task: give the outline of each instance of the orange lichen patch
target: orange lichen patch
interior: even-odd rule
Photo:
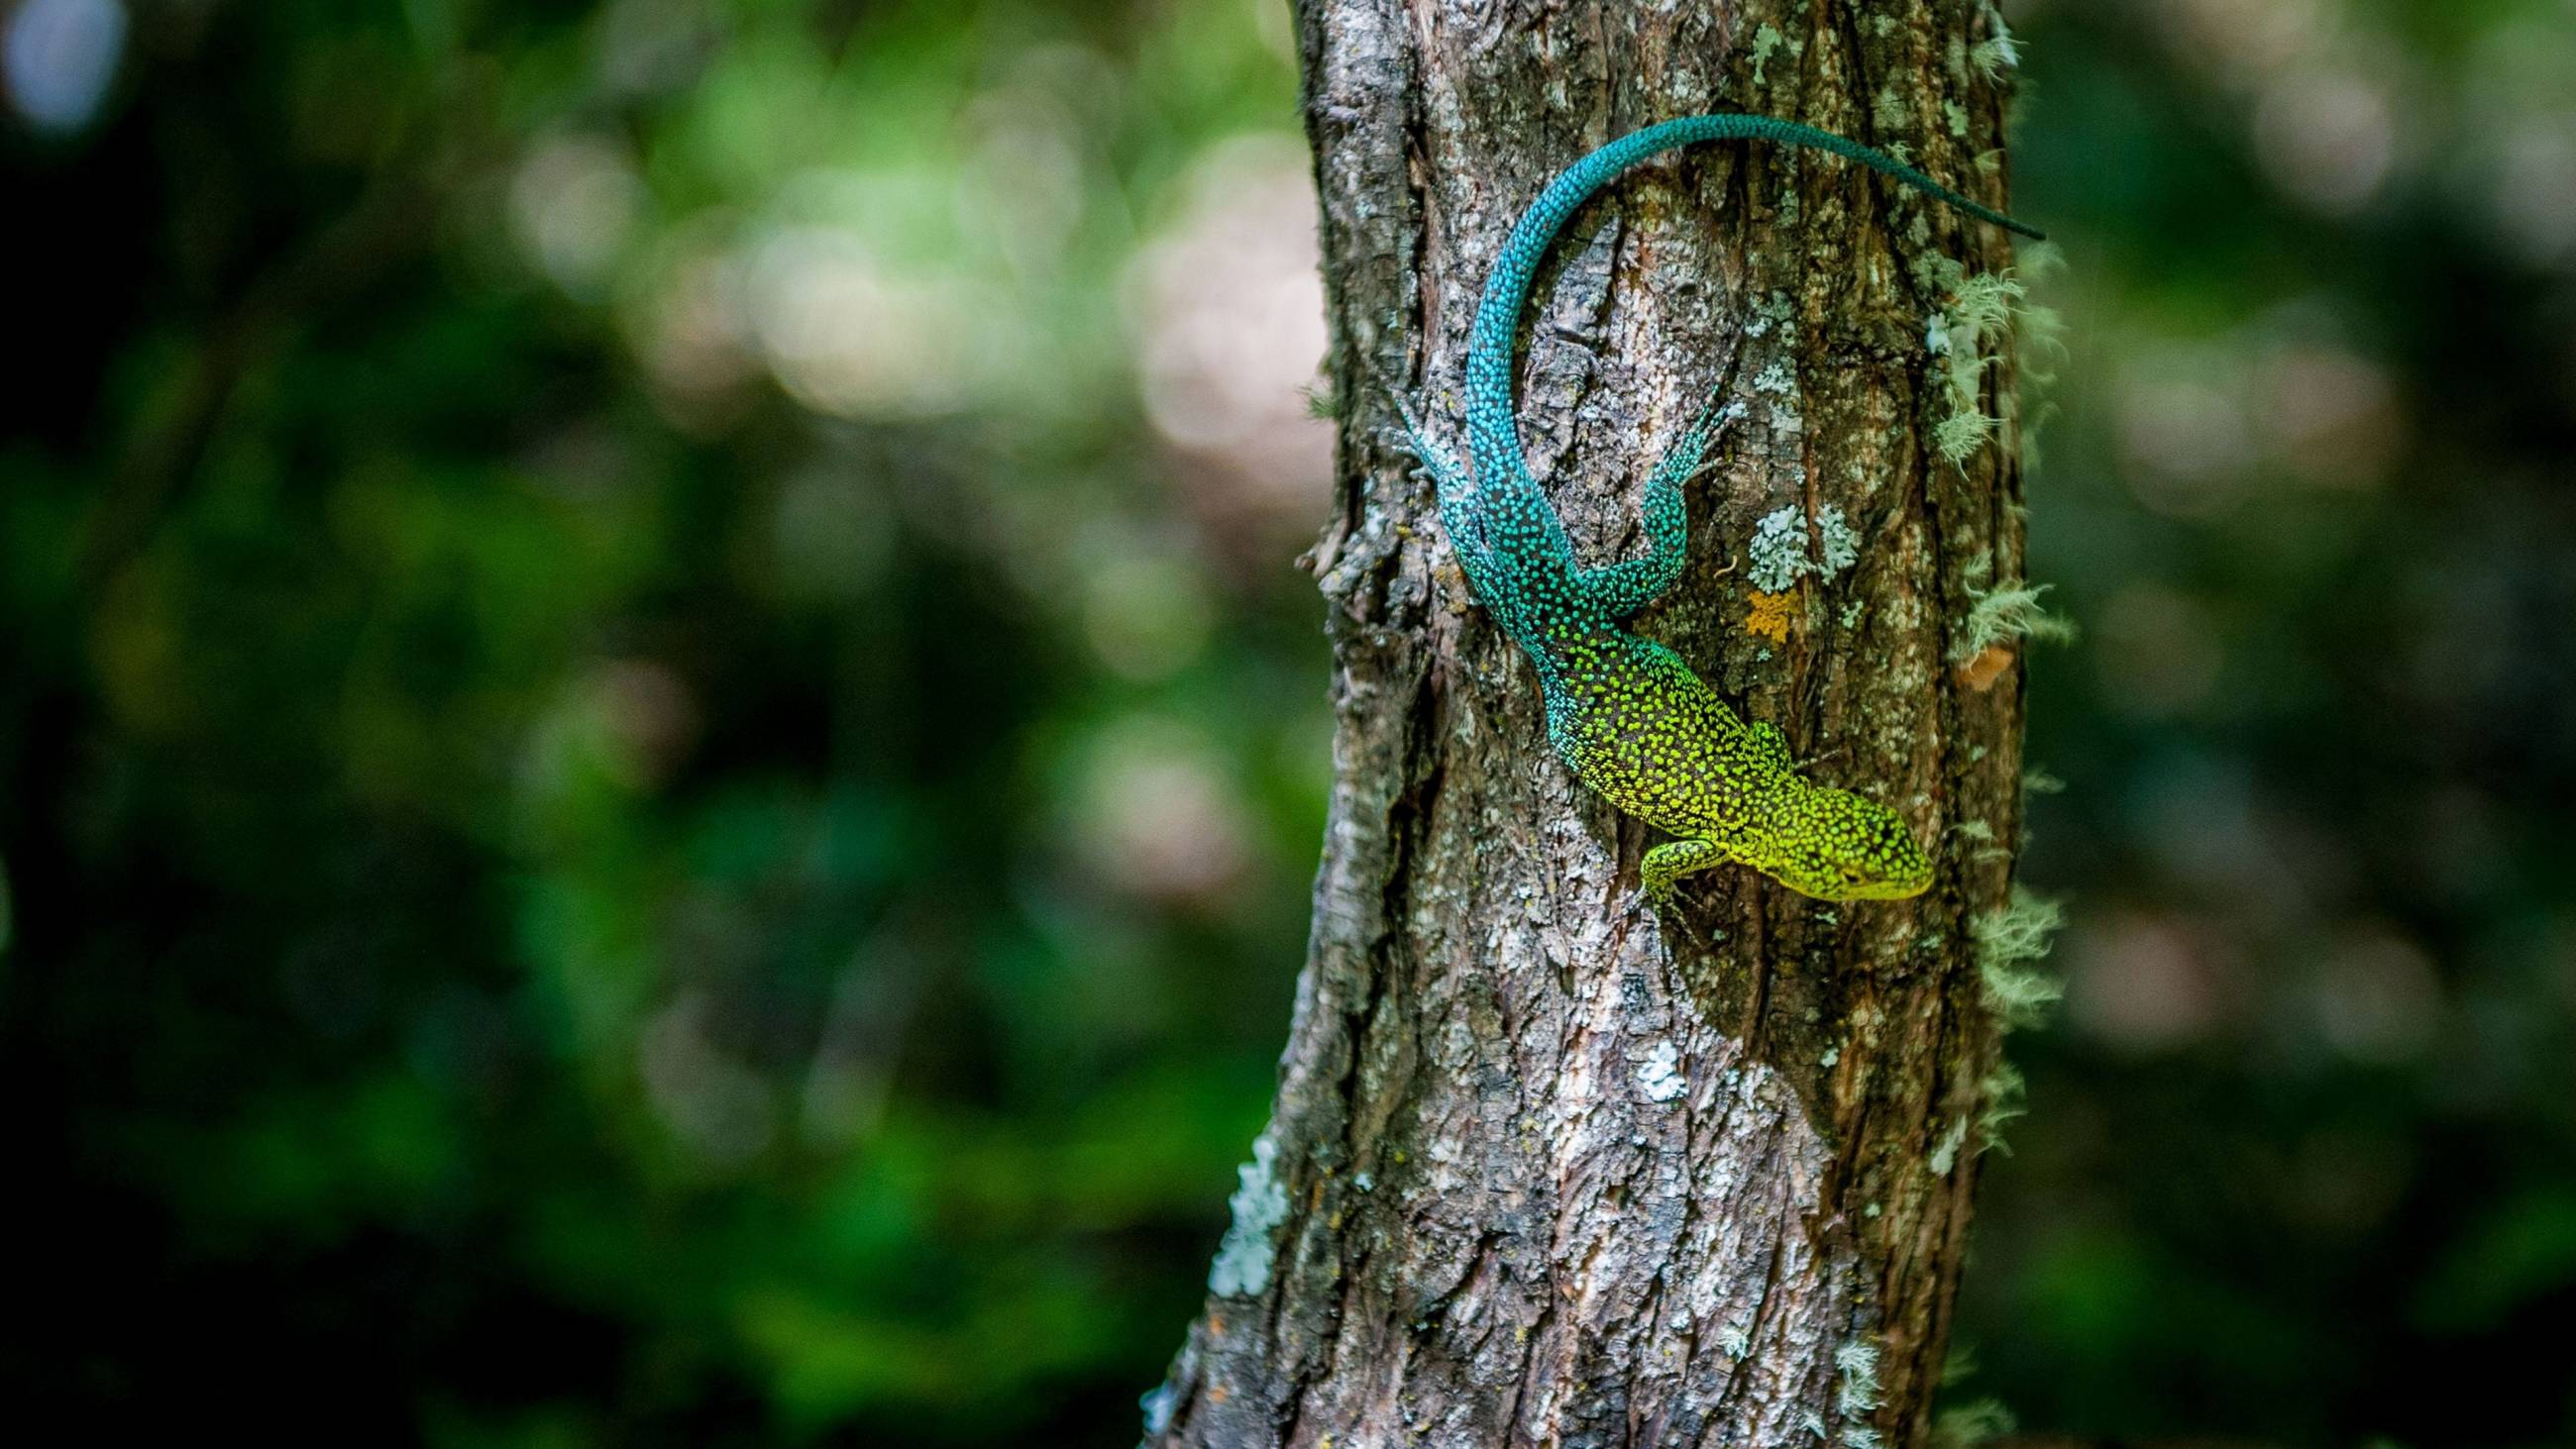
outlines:
[[[1774,643],[1785,644],[1791,624],[1792,611],[1797,599],[1796,591],[1792,590],[1774,594],[1755,591],[1750,594],[1751,606],[1746,625],[1746,633],[1770,638]]]
[[[2001,643],[1989,646],[1959,665],[1955,675],[1969,690],[1980,692],[1989,689],[2011,665],[2015,657],[2014,651]]]

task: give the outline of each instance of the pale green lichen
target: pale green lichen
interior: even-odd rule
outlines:
[[[2028,301],[2028,280],[2051,273],[2065,265],[2061,251],[2040,242],[2024,249],[2019,267],[1970,277],[1956,261],[1934,252],[1919,258],[1914,267],[1917,283],[1946,300],[1926,321],[1926,348],[1933,353],[1947,414],[1933,427],[1936,446],[1953,465],[1960,465],[2001,431],[2002,420],[1984,411],[1985,379],[2002,358],[2008,336],[2024,382],[2044,387],[2066,353],[2063,319],[2053,309]],[[2016,427],[2016,441],[2026,465],[2036,465],[2035,423]]]
[[[1768,335],[1777,326],[1785,343],[1794,340],[1796,332],[1794,305],[1784,292],[1774,291],[1748,301],[1747,308],[1748,317],[1743,328],[1744,336],[1758,338]]]
[[[1766,21],[1757,28],[1750,49],[1750,58],[1752,62],[1752,79],[1756,85],[1765,84],[1765,67],[1768,60],[1784,45],[1785,37],[1774,25]]]
[[[1818,530],[1821,542],[1823,559],[1820,575],[1823,582],[1829,583],[1857,560],[1859,540],[1839,507],[1828,504],[1821,509],[1818,516]]]
[[[1996,1150],[2010,1151],[2002,1136],[2002,1127],[2026,1114],[2026,1082],[2020,1071],[2008,1062],[1998,1061],[1994,1070],[1980,1082],[1979,1087],[1985,1103],[1978,1116],[1979,1153]]]
[[[1963,583],[1971,608],[1962,623],[1959,641],[1950,654],[1954,663],[1971,659],[1992,646],[2025,638],[2053,642],[2069,642],[2079,633],[2073,622],[2047,612],[2041,600],[2051,585],[2031,585],[2022,579],[2008,578],[1989,588],[1980,588],[1974,579]]]
[[[1864,1418],[1876,1409],[1881,1401],[1877,1376],[1879,1352],[1875,1345],[1855,1340],[1842,1345],[1836,1350],[1835,1363],[1841,1374],[1836,1393],[1836,1409],[1846,1419]]]
[[[1999,83],[2005,71],[2019,68],[2021,58],[2017,40],[1993,0],[1981,0],[1980,11],[1987,24],[1989,37],[1970,49],[1969,60],[1989,83]]]
[[[1933,1428],[1930,1442],[1934,1449],[1977,1449],[1993,1440],[2012,1434],[2017,1426],[2015,1418],[2000,1401],[1989,1398],[1946,1410],[1940,1414]]]
[[[1932,1176],[1941,1177],[1949,1175],[1956,1165],[1959,1154],[1965,1145],[1970,1127],[1969,1119],[1963,1115],[1956,1118],[1935,1145],[1927,1160],[1927,1167]]]
[[[1926,320],[1925,345],[1937,358],[1949,412],[1934,428],[1935,443],[1945,460],[1960,466],[1996,433],[2000,421],[1983,410],[1985,376],[2001,358],[2000,345],[2012,322],[2016,305],[2026,298],[2027,288],[2009,268],[2001,272],[1960,275],[1946,290],[1946,303]]]
[[[1826,504],[1816,514],[1816,536],[1821,545],[1821,558],[1810,556],[1806,517],[1799,505],[1789,503],[1758,520],[1748,546],[1751,563],[1748,578],[1756,590],[1766,594],[1781,594],[1795,587],[1800,579],[1811,576],[1829,585],[1857,560],[1860,540],[1838,505]]]
[[[2011,851],[2001,843],[1997,831],[1990,822],[1980,819],[1959,821],[1950,827],[1950,832],[1966,840],[1976,842],[1978,847],[1972,854],[1972,858],[1981,862],[2009,858]]]
[[[1997,418],[1972,410],[1949,415],[1934,426],[1935,446],[1946,461],[1960,465],[1993,438],[1999,426]]]
[[[1905,98],[1894,86],[1881,89],[1876,95],[1873,110],[1873,121],[1882,131],[1906,129],[1910,120],[1910,111]]]
[[[1274,1146],[1267,1132],[1253,1143],[1252,1160],[1238,1169],[1239,1185],[1228,1201],[1233,1216],[1210,1271],[1209,1290],[1219,1296],[1257,1296],[1267,1289],[1277,1250],[1272,1235],[1288,1216],[1289,1206],[1285,1188],[1276,1175]]]
[[[2063,993],[2062,982],[2032,966],[2049,954],[2054,933],[2064,923],[2061,905],[2016,886],[2007,905],[1978,918],[1971,926],[1974,953],[1986,1001],[2006,1030],[2037,1024]]]

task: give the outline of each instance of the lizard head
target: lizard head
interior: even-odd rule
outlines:
[[[1886,806],[1844,790],[1812,786],[1799,792],[1784,810],[1771,858],[1757,863],[1766,874],[1804,895],[1824,900],[1895,899],[1921,894],[1932,883],[1932,864],[1901,816]]]

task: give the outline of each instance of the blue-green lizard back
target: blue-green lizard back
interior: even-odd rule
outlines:
[[[1702,140],[1752,139],[1810,147],[1855,160],[1984,220],[2036,238],[2041,234],[1856,141],[1792,122],[1742,115],[1703,115],[1667,121],[1604,145],[1560,174],[1519,219],[1491,272],[1472,329],[1466,371],[1466,424],[1474,474],[1431,446],[1408,415],[1414,449],[1434,476],[1442,522],[1475,595],[1535,664],[1544,689],[1551,742],[1577,776],[1620,807],[1679,837],[1646,854],[1642,884],[1660,900],[1680,875],[1733,860],[1747,864],[1808,895],[1831,899],[1904,897],[1928,888],[1932,865],[1900,816],[1863,796],[1809,784],[1799,776],[1775,727],[1745,724],[1670,650],[1630,633],[1619,624],[1679,581],[1688,530],[1682,492],[1708,445],[1714,415],[1703,412],[1647,480],[1642,515],[1652,549],[1644,558],[1588,569],[1579,566],[1557,515],[1526,465],[1512,407],[1512,344],[1537,266],[1569,215],[1622,171],[1646,157]]]

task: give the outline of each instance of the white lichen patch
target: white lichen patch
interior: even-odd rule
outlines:
[[[1828,585],[1858,559],[1859,538],[1838,506],[1829,504],[1819,510],[1816,520],[1822,559],[1811,555],[1805,516],[1798,504],[1785,505],[1760,519],[1747,546],[1752,561],[1748,578],[1756,590],[1768,594],[1786,593],[1802,578],[1811,576]]]
[[[1169,1427],[1178,1405],[1179,1393],[1177,1385],[1169,1381],[1142,1395],[1139,1401],[1146,1436],[1150,1438],[1164,1433]]]
[[[1748,318],[1744,325],[1744,336],[1756,338],[1767,336],[1777,327],[1784,343],[1794,340],[1796,333],[1795,308],[1786,293],[1776,290],[1751,300],[1747,305]]]
[[[1277,1250],[1273,1235],[1289,1214],[1287,1191],[1277,1177],[1274,1145],[1266,1132],[1253,1143],[1252,1160],[1238,1169],[1239,1186],[1229,1199],[1232,1218],[1210,1271],[1209,1290],[1219,1296],[1255,1296],[1267,1290]]]
[[[1677,1100],[1687,1090],[1687,1081],[1681,1072],[1677,1048],[1669,1041],[1657,1043],[1637,1070],[1637,1080],[1640,1091],[1650,1101],[1662,1103]]]

